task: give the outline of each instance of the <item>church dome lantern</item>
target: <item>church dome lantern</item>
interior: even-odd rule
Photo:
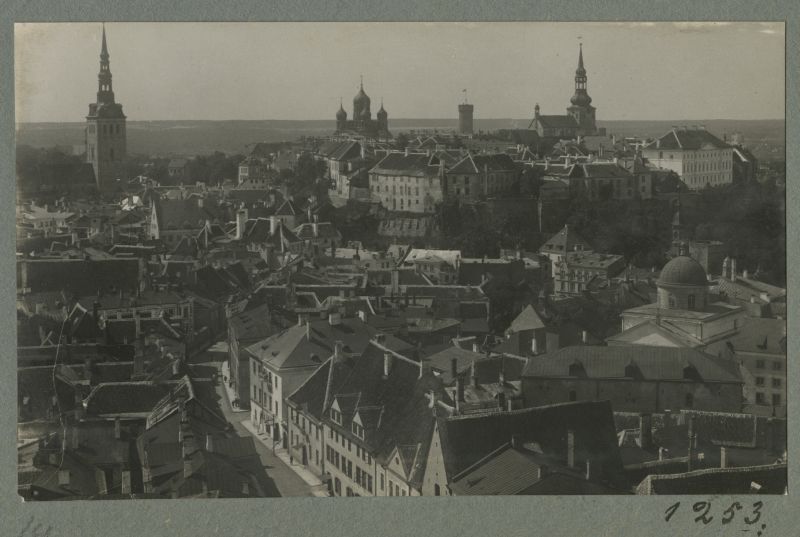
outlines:
[[[658,290],[658,304],[659,308],[690,310],[704,310],[707,302],[708,282],[707,274],[700,263],[687,255],[685,243],[681,248],[681,254],[671,260],[664,266],[656,283]]]

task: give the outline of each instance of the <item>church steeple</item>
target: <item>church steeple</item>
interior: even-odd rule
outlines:
[[[588,106],[592,101],[587,92],[587,81],[586,70],[584,66],[582,51],[582,45],[581,43],[579,50],[578,66],[576,70],[575,79],[575,93],[571,99],[571,104],[579,106]]]
[[[97,104],[105,104],[114,103],[114,95],[112,87],[112,75],[110,69],[109,55],[108,50],[104,25],[103,24],[102,37],[102,41],[100,57],[100,70],[98,76],[98,81]]]

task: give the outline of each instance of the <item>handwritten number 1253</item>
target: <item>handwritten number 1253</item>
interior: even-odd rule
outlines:
[[[704,525],[711,523],[715,518],[710,513],[712,506],[711,502],[703,501],[698,501],[692,505],[692,510],[698,514],[694,519],[695,522],[700,522]],[[763,506],[763,502],[757,501],[752,504],[751,513],[744,518],[744,522],[749,525],[755,524],[761,519],[761,510]],[[722,512],[721,523],[728,524],[732,522],[737,511],[744,509],[742,505],[738,502],[733,502],[729,507]],[[665,521],[668,523],[678,510],[681,504],[680,502],[676,502],[668,507],[665,512]]]

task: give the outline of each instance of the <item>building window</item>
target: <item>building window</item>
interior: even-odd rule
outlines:
[[[569,401],[577,401],[577,394],[575,390],[570,390],[569,393]]]
[[[435,484],[434,487],[434,495],[436,496],[440,496],[441,494],[440,486],[439,484]]]
[[[688,308],[689,310],[693,310],[695,307],[695,295],[691,294],[689,294],[687,298]]]
[[[331,419],[336,423],[341,425],[342,420],[342,416],[340,412],[334,409],[331,409],[330,412]]]
[[[755,380],[755,384],[758,386],[764,386],[765,382],[765,381],[764,377],[756,377]]]
[[[380,474],[380,490],[384,490],[385,487],[384,476],[383,474]]]
[[[693,403],[694,401],[693,394],[689,393],[687,393],[685,397],[685,404],[686,408],[693,408]]]
[[[756,368],[759,369],[764,369],[765,367],[765,360],[757,360],[756,363]]]
[[[773,394],[772,397],[772,405],[775,406],[781,405],[781,395],[779,394]]]
[[[772,387],[775,388],[780,388],[782,384],[782,382],[780,378],[772,378]]]
[[[755,398],[756,404],[765,404],[765,398],[764,393],[760,392],[756,392],[756,396]]]
[[[773,371],[780,371],[782,368],[781,362],[777,361],[775,361],[772,363],[772,367]]]

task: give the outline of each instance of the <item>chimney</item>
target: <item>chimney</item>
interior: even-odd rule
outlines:
[[[582,330],[581,336],[582,340],[582,342],[585,346],[588,342],[588,333],[586,330]]]
[[[720,468],[724,468],[723,469],[728,467],[728,454],[727,449],[725,446],[721,446],[720,449]]]
[[[504,362],[503,357],[502,356],[500,359],[501,361],[501,366],[499,371],[498,380],[498,381],[501,386],[505,384]]]
[[[245,482],[242,483],[242,494],[248,496],[250,493],[249,483],[245,481]]]
[[[318,227],[318,223],[315,217],[315,221],[312,224],[313,235],[314,237],[318,237],[319,231]]]
[[[749,279],[749,273],[747,269],[745,269],[742,274],[742,278],[746,280]]]
[[[689,419],[688,428],[688,439],[687,462],[687,470],[692,472],[693,468],[695,451],[696,436],[695,431],[695,417],[691,416]]]
[[[389,375],[391,370],[394,357],[391,352],[384,352],[384,356],[383,379],[387,379]]]
[[[204,200],[202,197],[198,197],[197,200],[197,204],[198,208],[203,208],[204,206]]]
[[[406,157],[410,156],[409,155],[409,149],[410,148],[406,147],[404,152]]]
[[[278,218],[273,215],[269,217],[270,227],[270,236],[274,236],[277,230]]]
[[[205,450],[210,453],[214,453],[214,448],[213,435],[211,434],[207,434],[206,437]]]
[[[477,342],[473,342],[473,349],[472,349],[474,353],[478,353],[480,352],[480,348]]]
[[[62,487],[68,487],[70,484],[70,471],[67,469],[62,469],[58,471],[58,485]]]
[[[658,460],[661,461],[665,460],[667,455],[667,449],[663,447],[659,447],[658,452]]]
[[[303,326],[306,322],[304,315],[300,314],[298,316],[297,326]]]
[[[471,365],[471,378],[472,384],[474,388],[478,388],[479,386],[478,378],[476,368],[476,362],[473,358]]]
[[[79,430],[76,426],[69,429],[70,435],[70,449],[75,450],[79,449],[79,441],[80,439]]]
[[[393,268],[391,271],[391,295],[399,295],[399,269]]]
[[[343,342],[341,341],[337,341],[335,342],[334,351],[334,359],[338,359],[343,356],[342,355],[343,351]]]
[[[131,494],[131,474],[130,470],[123,470],[121,474],[121,494]]]
[[[328,321],[330,326],[335,326],[340,325],[342,320],[342,316],[340,312],[336,311],[328,313]]]
[[[114,437],[117,441],[121,439],[121,421],[119,417],[116,417],[114,421]]]
[[[435,410],[437,399],[437,394],[435,390],[430,390],[429,393],[429,408],[433,409],[435,414]]]
[[[367,316],[367,312],[363,310],[359,310],[358,312],[358,316],[361,321],[363,322],[367,322],[368,317]]]
[[[587,481],[591,481],[594,477],[594,470],[591,459],[590,461],[588,458],[585,462],[585,478]]]
[[[640,431],[640,447],[644,450],[648,450],[652,448],[652,416],[648,413],[641,413],[639,417]]]
[[[235,238],[240,241],[243,238],[246,222],[248,218],[248,213],[247,209],[239,209],[236,214],[236,231]]]
[[[535,334],[534,334],[531,340],[531,354],[535,356],[536,355],[538,354],[538,343]]]
[[[548,472],[548,467],[545,465],[541,465],[541,463],[538,467],[537,472],[537,476],[538,480],[540,480],[545,476],[546,476]]]
[[[567,466],[571,468],[575,467],[575,431],[571,429],[567,431]]]
[[[731,260],[731,272],[730,281],[735,282],[737,277],[736,260],[737,259],[733,258]]]

